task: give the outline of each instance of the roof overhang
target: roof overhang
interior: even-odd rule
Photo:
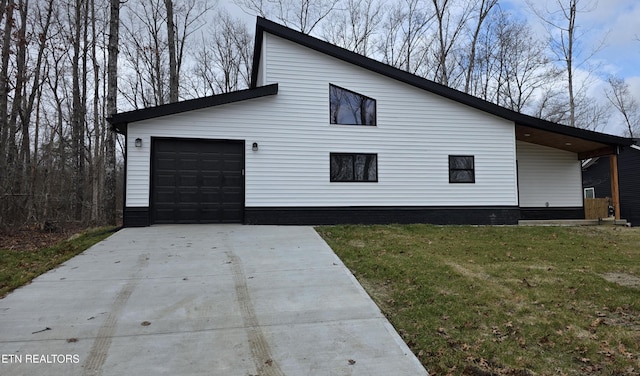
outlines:
[[[617,154],[617,146],[623,146],[618,142],[610,143],[599,140],[588,139],[577,135],[570,135],[552,131],[539,129],[534,127],[516,124],[516,140],[535,144],[576,153],[579,160],[598,157],[613,154]]]
[[[121,134],[126,134],[126,128],[129,123],[170,115],[195,110],[217,106],[266,96],[275,95],[278,93],[278,83],[270,85],[205,97],[188,100],[157,106],[115,114],[106,119],[112,124],[112,129]]]

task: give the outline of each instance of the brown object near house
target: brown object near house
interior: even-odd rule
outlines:
[[[608,198],[590,198],[588,199],[584,199],[585,219],[600,219],[609,217],[608,211],[610,199]]]

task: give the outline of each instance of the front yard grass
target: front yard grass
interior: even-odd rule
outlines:
[[[391,225],[387,226],[325,226],[316,229],[354,274],[432,375],[640,375],[640,229],[616,227],[446,227],[423,225]]]
[[[29,282],[34,278],[45,272],[56,267],[62,263],[75,256],[102,240],[111,235],[117,228],[112,227],[89,230],[53,245],[35,249],[0,249],[0,298],[4,297],[7,293]]]

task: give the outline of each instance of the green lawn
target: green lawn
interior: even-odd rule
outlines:
[[[109,227],[111,228],[100,228],[84,232],[52,246],[35,250],[14,250],[0,249],[0,298],[4,297],[7,293],[31,281],[32,279],[45,272],[56,267],[62,263],[84,251],[93,245],[111,235],[117,228]]]
[[[446,227],[423,225],[392,225],[388,226],[327,226],[316,229],[356,276],[428,370],[433,375],[585,375],[640,375],[640,228],[602,227]]]

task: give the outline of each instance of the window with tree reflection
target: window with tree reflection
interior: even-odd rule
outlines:
[[[368,154],[330,153],[330,182],[377,182],[377,154]]]
[[[355,125],[361,125],[376,126],[376,101],[373,99],[346,89],[330,84],[330,120],[331,124]]]
[[[449,155],[449,183],[475,183],[475,175],[474,156],[469,156]]]

